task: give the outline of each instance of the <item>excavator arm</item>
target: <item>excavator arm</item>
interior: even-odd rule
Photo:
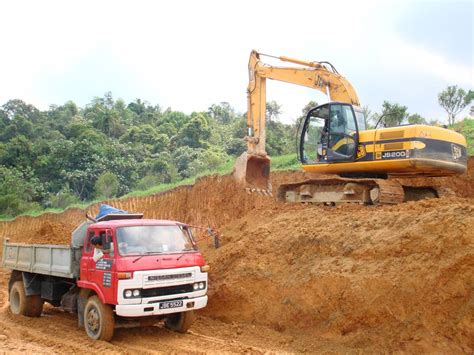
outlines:
[[[249,82],[247,91],[248,99],[247,121],[248,135],[244,138],[247,142],[247,151],[237,159],[234,170],[234,177],[254,190],[272,191],[269,182],[270,160],[265,150],[266,138],[266,78],[276,80],[315,89],[329,96],[330,100],[348,103],[360,107],[358,96],[349,81],[339,74],[335,68],[328,62],[308,62],[286,57],[277,57],[261,54],[254,50],[250,54],[248,67],[249,71]],[[260,56],[267,56],[275,58],[281,61],[299,65],[299,67],[276,67],[261,62]]]

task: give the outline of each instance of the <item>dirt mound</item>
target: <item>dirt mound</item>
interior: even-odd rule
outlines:
[[[211,266],[210,303],[198,325],[224,338],[244,337],[256,346],[262,346],[258,335],[265,333],[270,338],[262,344],[278,343],[270,350],[301,351],[348,351],[473,352],[474,345],[474,159],[470,158],[468,173],[459,177],[432,179],[440,187],[451,188],[458,197],[411,202],[393,206],[367,206],[349,205],[334,207],[300,205],[279,203],[273,198],[246,193],[229,177],[214,176],[201,179],[195,184],[152,196],[106,201],[125,210],[144,212],[147,218],[173,219],[197,225],[217,227],[223,234],[223,247],[217,251],[204,244],[202,249]],[[71,229],[84,219],[85,210],[71,209],[61,214],[46,214],[37,218],[21,217],[11,222],[0,222],[0,236],[19,242],[34,243],[69,243]],[[300,172],[272,173],[274,190],[280,183],[301,180],[314,176]],[[12,317],[0,312],[0,329],[14,327]],[[427,179],[411,179],[411,185],[426,184]],[[147,350],[146,342],[138,340],[140,350]],[[3,273],[0,282],[5,285],[8,273]],[[68,318],[64,322],[72,329],[74,321]],[[1,301],[3,312],[7,312],[4,295]],[[98,204],[89,209],[92,215],[98,211]],[[33,340],[42,336],[31,331]],[[128,348],[134,350],[132,338]]]
[[[258,211],[231,224],[224,230],[226,245],[210,257],[213,288],[206,314],[228,321],[239,321],[266,325],[282,332],[289,328],[312,334],[315,343],[325,339],[344,343],[350,347],[375,350],[446,351],[469,351],[474,349],[473,289],[474,275],[474,209],[472,200],[443,199],[408,203],[392,207],[375,207],[343,206],[336,208],[309,206],[282,206]]]
[[[179,187],[169,191],[145,197],[138,197],[110,200],[102,202],[124,210],[144,213],[145,218],[177,220],[199,226],[212,226],[216,228],[220,228],[234,220],[242,217],[256,208],[276,205],[276,201],[269,197],[256,194],[249,194],[229,176],[222,176],[216,175],[199,179],[194,185]],[[69,209],[62,213],[46,213],[38,217],[21,216],[10,222],[0,222],[0,237],[9,238],[13,242],[48,244],[60,243],[69,244],[71,230],[85,219],[86,210],[76,209]],[[304,172],[282,172],[275,175],[272,181],[275,186],[295,178],[303,178]],[[92,217],[97,214],[100,204],[95,204],[86,209]]]

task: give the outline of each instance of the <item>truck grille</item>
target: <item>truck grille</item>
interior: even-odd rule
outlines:
[[[147,280],[150,281],[161,281],[166,280],[183,279],[192,277],[192,273],[184,273],[180,274],[176,274],[160,275],[156,275],[148,276]]]
[[[143,298],[154,297],[164,296],[168,295],[185,293],[192,292],[193,290],[193,284],[187,284],[183,285],[180,285],[165,287],[145,289],[142,289],[142,296]]]

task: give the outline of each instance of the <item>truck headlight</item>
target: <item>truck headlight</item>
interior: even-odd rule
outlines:
[[[196,291],[200,290],[204,290],[206,286],[206,282],[197,282],[199,283],[194,283],[193,286],[193,290]]]
[[[141,292],[140,289],[129,289],[124,291],[124,297],[127,298],[139,298],[141,296]]]

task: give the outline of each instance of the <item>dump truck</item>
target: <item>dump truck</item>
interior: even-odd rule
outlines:
[[[162,319],[168,329],[185,333],[194,321],[193,311],[207,306],[208,272],[209,268],[199,250],[189,225],[180,222],[167,220],[143,219],[143,214],[111,213],[92,221],[88,220],[82,223],[72,232],[70,245],[48,245],[11,243],[8,239],[4,240],[2,266],[12,270],[8,286],[10,309],[13,314],[34,317],[40,317],[45,302],[78,315],[78,323],[92,339],[109,341],[113,336],[114,328],[153,324]]]

